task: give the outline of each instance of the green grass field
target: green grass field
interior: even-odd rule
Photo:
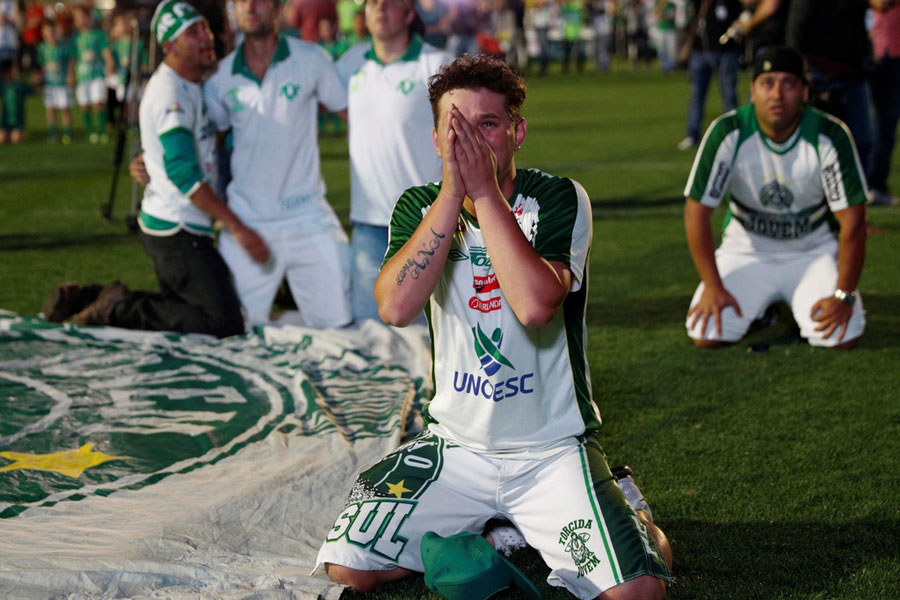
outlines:
[[[768,353],[747,353],[747,342],[714,352],[696,350],[686,336],[682,321],[697,280],[683,237],[681,194],[693,156],[674,149],[683,134],[688,88],[687,75],[620,71],[608,76],[588,74],[529,79],[528,134],[517,164],[579,179],[593,199],[594,239],[590,265],[589,350],[594,392],[605,422],[601,435],[611,463],[630,463],[661,527],[672,541],[677,581],[668,597],[678,599],[724,599],[863,600],[900,598],[900,224],[899,208],[871,208],[868,219],[886,233],[871,237],[860,288],[867,311],[868,328],[857,349],[846,354],[812,349],[796,338],[787,322],[753,334],[751,341],[771,344]],[[106,282],[119,278],[133,288],[156,286],[151,263],[122,220],[129,210],[130,182],[123,170],[112,224],[101,220],[100,208],[109,194],[113,148],[78,142],[66,147],[43,142],[43,112],[38,99],[31,99],[28,143],[0,150],[0,308],[34,315],[54,284],[69,279]],[[330,201],[346,221],[349,198],[346,140],[329,136],[320,142]],[[545,585],[546,570],[535,553],[524,552],[514,558],[550,598],[569,597]],[[376,599],[432,597],[419,577],[377,594]],[[712,87],[707,108],[710,119],[721,110],[717,89]],[[900,152],[896,152],[891,186],[900,192]]]

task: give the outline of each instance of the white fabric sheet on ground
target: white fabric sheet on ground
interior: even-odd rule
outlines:
[[[0,311],[0,557],[0,598],[337,598],[342,590],[322,576],[309,577],[319,544],[342,507],[355,475],[397,445],[410,410],[426,397],[430,365],[427,332],[420,327],[397,330],[369,320],[352,329],[319,331],[289,327],[265,327],[245,336],[220,340],[199,336],[57,326]]]

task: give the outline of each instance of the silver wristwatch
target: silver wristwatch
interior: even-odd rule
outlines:
[[[840,289],[836,289],[833,295],[837,299],[844,304],[848,306],[852,306],[856,300],[856,296],[855,292],[851,291],[850,292]]]

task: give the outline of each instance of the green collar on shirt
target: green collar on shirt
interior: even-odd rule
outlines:
[[[242,42],[235,51],[235,55],[232,70],[232,74],[241,74],[254,81],[259,85],[262,83],[250,69],[244,57],[244,43]],[[283,35],[279,34],[276,48],[269,65],[273,65],[286,59],[291,54],[286,39]]]
[[[420,55],[423,44],[423,40],[419,34],[413,34],[409,45],[403,55],[397,60],[406,62],[416,61]],[[365,57],[370,60],[374,61],[383,67],[385,64],[376,55],[373,47],[369,47],[371,48],[366,52]]]
[[[767,149],[776,154],[781,155],[785,155],[793,149],[802,137],[809,138],[808,134],[810,119],[810,111],[807,105],[803,110],[800,120],[795,129],[785,141],[781,142],[777,142],[769,138],[762,130],[756,117],[755,113],[751,108],[750,115],[752,119],[751,125],[753,130],[759,132],[760,137]],[[811,140],[811,144],[816,145],[815,138]]]

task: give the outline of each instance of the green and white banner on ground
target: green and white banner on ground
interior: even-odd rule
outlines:
[[[0,598],[94,597],[165,598],[336,598],[341,591],[321,576],[309,577],[320,541],[341,509],[355,475],[398,444],[410,415],[426,396],[430,365],[426,333],[422,327],[398,330],[370,321],[352,329],[320,331],[290,327],[265,327],[241,337],[218,340],[209,337],[61,326],[0,311],[0,557]]]

